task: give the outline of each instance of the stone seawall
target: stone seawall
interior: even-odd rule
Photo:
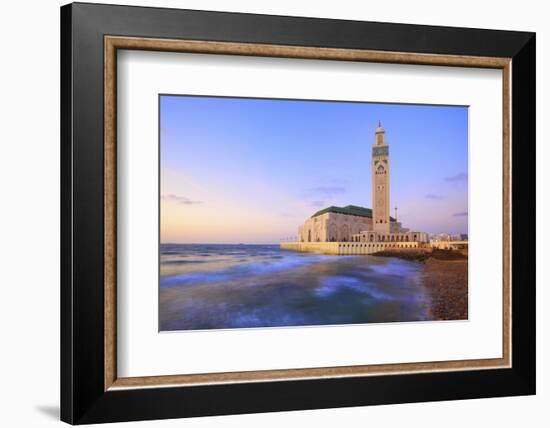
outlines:
[[[388,250],[389,249],[398,249],[419,248],[418,242],[377,242],[373,243],[357,242],[280,242],[280,249],[285,250],[303,252],[312,252],[335,255],[366,255]]]
[[[457,249],[467,249],[468,247],[468,241],[434,241],[430,242],[430,247],[444,250]]]

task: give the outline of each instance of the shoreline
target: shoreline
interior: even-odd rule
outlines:
[[[429,311],[434,320],[468,320],[468,257],[466,252],[450,250],[419,250],[402,250],[384,251],[373,255],[383,257],[393,257],[421,263],[421,280],[424,286],[429,290],[431,301]]]
[[[410,261],[415,261],[424,263],[431,259],[433,260],[448,261],[455,261],[468,260],[467,252],[455,250],[445,250],[426,248],[417,248],[413,249],[390,249],[373,253],[372,256],[385,257],[392,257]]]

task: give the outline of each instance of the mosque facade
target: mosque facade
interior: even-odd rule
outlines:
[[[330,206],[315,213],[298,228],[298,242],[410,242],[423,243],[428,242],[428,234],[424,232],[414,231],[404,228],[396,218],[390,216],[390,158],[389,147],[385,140],[385,131],[379,123],[375,131],[375,136],[372,148],[372,157],[371,161],[372,209],[354,205],[350,205],[342,207]]]

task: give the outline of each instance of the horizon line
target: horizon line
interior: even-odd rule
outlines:
[[[207,242],[206,242],[160,242],[160,245],[277,245],[281,242],[273,243],[246,243],[242,242],[232,243]]]

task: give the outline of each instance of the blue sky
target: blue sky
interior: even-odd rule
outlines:
[[[398,217],[404,226],[418,231],[467,233],[468,191],[468,108],[464,107],[284,100],[274,100],[162,95],[160,101],[161,177],[161,242],[276,243],[279,239],[296,235],[297,226],[317,210],[330,205],[357,205],[371,207],[371,150],[378,119],[386,131],[386,141],[390,148],[390,175],[391,207],[398,206]]]

